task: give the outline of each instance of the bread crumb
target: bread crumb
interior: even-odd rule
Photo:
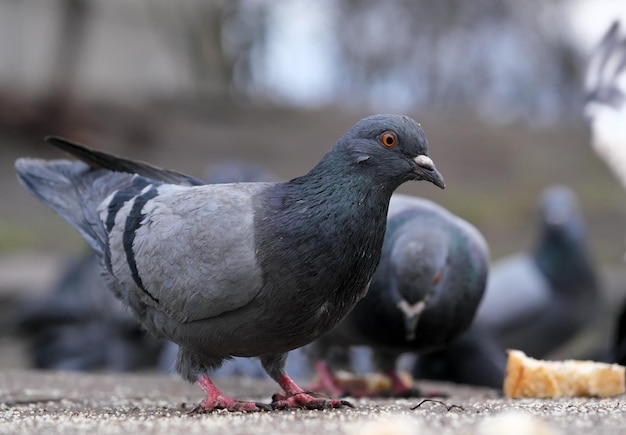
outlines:
[[[506,372],[503,387],[505,396],[511,398],[545,398],[568,397],[597,397],[604,398],[624,394],[626,384],[625,367],[615,364],[576,360],[552,361],[537,360],[529,357],[519,350],[509,350]]]

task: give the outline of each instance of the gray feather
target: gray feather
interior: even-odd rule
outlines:
[[[120,213],[110,237],[113,273],[124,286],[135,291],[145,304],[155,307],[181,323],[210,318],[243,306],[255,297],[262,287],[261,271],[255,257],[252,198],[268,186],[263,183],[242,183],[203,186],[190,189],[167,185],[160,187],[157,196],[146,203],[142,211],[145,217],[140,227],[136,231],[133,248],[139,274],[144,280],[146,290],[152,298],[136,286],[132,278],[122,246],[125,223],[125,213]],[[212,249],[206,249],[209,242]]]
[[[65,160],[47,161],[39,159],[21,158],[16,161],[15,167],[21,184],[41,201],[74,226],[89,245],[93,249],[100,255],[104,255],[104,250],[107,236],[96,211],[98,205],[113,191],[128,183],[133,176],[129,174],[109,173],[106,178],[102,179],[102,171],[95,171],[85,164]]]
[[[79,144],[60,137],[53,136],[49,136],[45,138],[48,143],[78,158],[93,168],[107,169],[116,172],[123,172],[131,174],[137,174],[150,179],[167,183],[182,185],[202,185],[207,183],[205,181],[174,171],[157,167],[147,163],[121,158],[121,157],[91,149]]]

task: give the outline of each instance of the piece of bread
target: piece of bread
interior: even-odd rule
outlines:
[[[609,397],[625,394],[625,367],[615,364],[609,364],[591,361],[572,360],[556,361],[548,361],[538,360],[528,357],[520,350],[508,350],[508,359],[503,388],[505,396],[512,398],[544,398],[567,397]]]

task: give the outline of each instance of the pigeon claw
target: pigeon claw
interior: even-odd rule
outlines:
[[[280,394],[275,394],[272,398],[273,402],[269,405],[274,409],[278,410],[289,409],[296,409],[319,410],[333,409],[349,407],[354,409],[354,405],[345,400],[325,399],[313,397],[309,393],[303,392],[288,396]]]

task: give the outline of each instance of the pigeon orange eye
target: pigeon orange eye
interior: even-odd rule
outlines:
[[[387,147],[391,147],[397,144],[398,140],[396,135],[392,132],[386,132],[382,134],[381,139],[382,144]]]

